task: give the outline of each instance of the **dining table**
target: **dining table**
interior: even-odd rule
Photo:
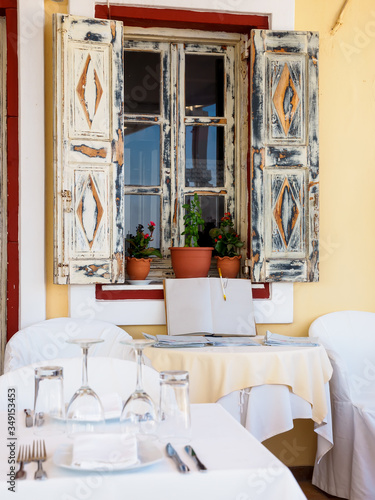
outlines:
[[[26,479],[14,481],[14,458],[20,445],[30,445],[36,437],[33,427],[26,427],[24,416],[20,411],[16,416],[16,431],[9,436],[9,413],[5,410],[0,412],[0,425],[3,430],[0,440],[0,498],[23,500],[73,500],[84,499],[101,500],[105,499],[118,500],[126,498],[134,500],[177,500],[206,499],[225,500],[278,500],[282,499],[297,500],[306,498],[289,469],[273,455],[219,404],[191,404],[192,437],[190,443],[206,467],[207,471],[199,471],[194,461],[184,450],[186,443],[174,442],[176,450],[190,470],[187,474],[179,472],[175,464],[166,454],[166,444],[156,439],[142,445],[143,452],[138,463],[131,468],[113,469],[109,466],[104,470],[92,470],[88,467],[81,469],[72,465],[71,458],[72,440],[65,433],[45,437],[47,459],[42,465],[48,476],[46,480],[34,480],[36,464],[32,462],[25,465]],[[118,422],[112,420],[106,426],[109,433],[120,432]]]
[[[144,354],[149,358],[155,370],[185,370],[189,372],[190,380],[190,402],[195,403],[208,403],[219,402],[261,442],[269,438],[293,428],[293,420],[298,418],[313,419],[314,429],[318,437],[316,459],[318,463],[322,457],[333,445],[329,381],[333,372],[331,363],[323,346],[265,345],[263,336],[254,336],[255,345],[231,346],[212,346],[181,348],[170,348],[148,347]],[[274,415],[277,407],[277,419]]]

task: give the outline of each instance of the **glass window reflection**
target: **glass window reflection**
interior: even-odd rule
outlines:
[[[160,196],[156,195],[125,195],[125,238],[128,238],[130,234],[135,235],[138,224],[143,224],[145,233],[149,232],[148,231],[147,227],[150,221],[154,221],[156,226],[153,235],[153,240],[150,244],[150,246],[160,249]],[[129,245],[126,241],[126,250]]]
[[[224,185],[224,131],[223,127],[211,126],[198,126],[186,126],[186,147],[185,185],[189,187],[216,187]]]
[[[211,117],[220,116],[224,116],[224,57],[215,55],[191,54],[186,54],[185,59],[185,116],[206,116]]]
[[[202,211],[202,215],[205,222],[204,226],[199,233],[199,237],[198,242],[200,246],[212,246],[212,241],[209,235],[209,230],[214,227],[218,227],[221,219],[224,215],[225,203],[225,197],[220,195],[216,196],[215,195],[209,196],[200,195],[198,196]],[[185,198],[185,203],[190,203],[193,197],[192,195],[187,195]]]
[[[152,186],[160,184],[160,125],[128,124],[124,128],[124,153],[125,175],[125,184],[139,186]]]
[[[161,80],[160,69],[160,53],[139,51],[125,51],[124,56],[124,111],[128,114],[160,114],[160,84]]]

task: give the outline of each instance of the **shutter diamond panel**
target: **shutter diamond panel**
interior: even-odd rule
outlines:
[[[114,283],[124,281],[124,240],[123,229],[124,221],[123,122],[123,47],[122,22],[57,15],[54,20],[55,28],[55,219],[55,244],[54,275],[55,283],[64,284]]]
[[[318,34],[308,32],[283,32],[256,30],[252,31],[251,85],[251,241],[252,281],[318,281],[319,182],[318,175],[319,164],[318,147]]]

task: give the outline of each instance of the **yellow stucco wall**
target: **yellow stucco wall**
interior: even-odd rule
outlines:
[[[374,63],[375,47],[375,6],[373,0],[351,0],[343,18],[343,24],[333,37],[330,33],[345,0],[296,0],[296,14],[295,29],[320,31],[320,129],[321,235],[320,282],[312,284],[294,284],[294,322],[289,325],[261,325],[258,333],[263,334],[267,328],[280,333],[294,335],[306,335],[310,324],[316,317],[335,310],[352,309],[375,311],[375,303],[372,288],[375,278],[375,267],[372,254],[375,247],[375,224],[372,218],[375,213],[375,198],[374,194],[375,178],[375,67]],[[52,10],[63,12],[67,9],[67,1],[61,4],[46,1],[45,63],[46,77],[46,171],[47,280],[47,317],[67,316],[68,312],[68,300],[67,287],[52,285],[53,223],[52,127],[52,49],[51,18]],[[313,465],[315,449],[315,440],[311,422],[297,422],[295,430],[270,440],[267,446],[290,465]],[[137,337],[142,330],[159,333],[164,330],[164,326],[154,327],[128,326],[126,330]]]

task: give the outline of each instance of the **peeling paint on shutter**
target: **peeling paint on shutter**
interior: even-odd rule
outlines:
[[[124,178],[123,155],[123,34],[122,23],[110,20],[88,19],[59,14],[54,17],[55,120],[54,141],[54,172],[55,176],[54,197],[55,204],[54,219],[54,282],[60,284],[119,283],[124,282]]]
[[[254,30],[252,34],[251,53],[251,244],[252,278],[254,282],[271,281],[295,281],[310,282],[319,280],[318,260],[319,254],[319,208],[318,101],[318,34],[310,32],[285,32]]]

